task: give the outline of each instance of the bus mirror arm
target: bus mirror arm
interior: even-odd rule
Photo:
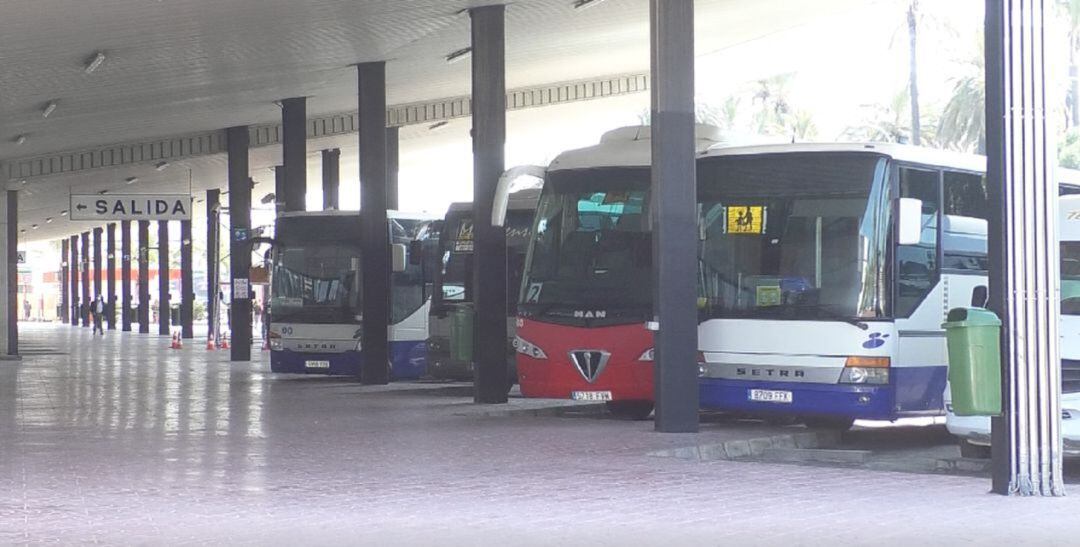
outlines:
[[[500,227],[504,227],[511,186],[517,179],[526,176],[534,177],[542,180],[546,172],[546,167],[534,165],[524,165],[511,168],[503,173],[498,182],[495,195],[495,199],[493,203],[491,222],[492,226]]]

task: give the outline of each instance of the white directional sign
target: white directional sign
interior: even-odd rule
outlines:
[[[131,220],[191,220],[192,198],[188,195],[129,194],[125,195],[79,195],[71,194],[70,199],[70,220],[108,221]]]

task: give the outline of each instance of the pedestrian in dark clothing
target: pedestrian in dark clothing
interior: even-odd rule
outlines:
[[[96,335],[100,331],[101,335],[104,336],[103,321],[106,308],[105,303],[100,295],[98,295],[93,302],[91,307],[91,311],[93,318],[93,329],[92,334]]]

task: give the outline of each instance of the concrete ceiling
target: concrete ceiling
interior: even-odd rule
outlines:
[[[388,60],[388,101],[399,104],[465,95],[469,92],[469,62],[446,63],[446,55],[469,44],[469,19],[461,10],[491,2],[454,0],[38,0],[5,2],[0,40],[0,162],[8,163],[35,156],[216,130],[230,126],[279,122],[280,112],[273,102],[286,97],[309,96],[309,116],[354,110],[356,101],[355,62]],[[508,86],[519,87],[648,70],[648,0],[603,0],[586,9],[573,9],[571,0],[518,0],[508,6]],[[160,174],[147,165],[90,170],[73,175],[33,178],[20,187],[20,226],[40,225],[25,240],[50,239],[85,229],[58,216],[72,190],[89,191],[112,187],[129,176],[140,176],[139,191],[187,189],[189,168],[194,190],[223,185],[224,159],[218,155],[182,161]],[[873,2],[869,0],[818,0],[810,3],[785,0],[697,0],[698,53],[716,51]],[[344,163],[355,162],[355,136],[313,141],[310,149],[338,145],[345,149]],[[252,169],[254,175],[278,162],[277,146],[253,152]],[[84,68],[97,51],[105,53],[105,61],[89,75]],[[403,147],[423,131],[405,131]],[[41,112],[50,101],[57,106],[46,119]]]

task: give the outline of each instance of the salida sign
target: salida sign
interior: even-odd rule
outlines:
[[[147,221],[158,220],[191,220],[192,197],[188,195],[162,195],[140,194],[118,195],[73,195],[71,197],[70,220],[110,221],[131,220],[143,220]]]

